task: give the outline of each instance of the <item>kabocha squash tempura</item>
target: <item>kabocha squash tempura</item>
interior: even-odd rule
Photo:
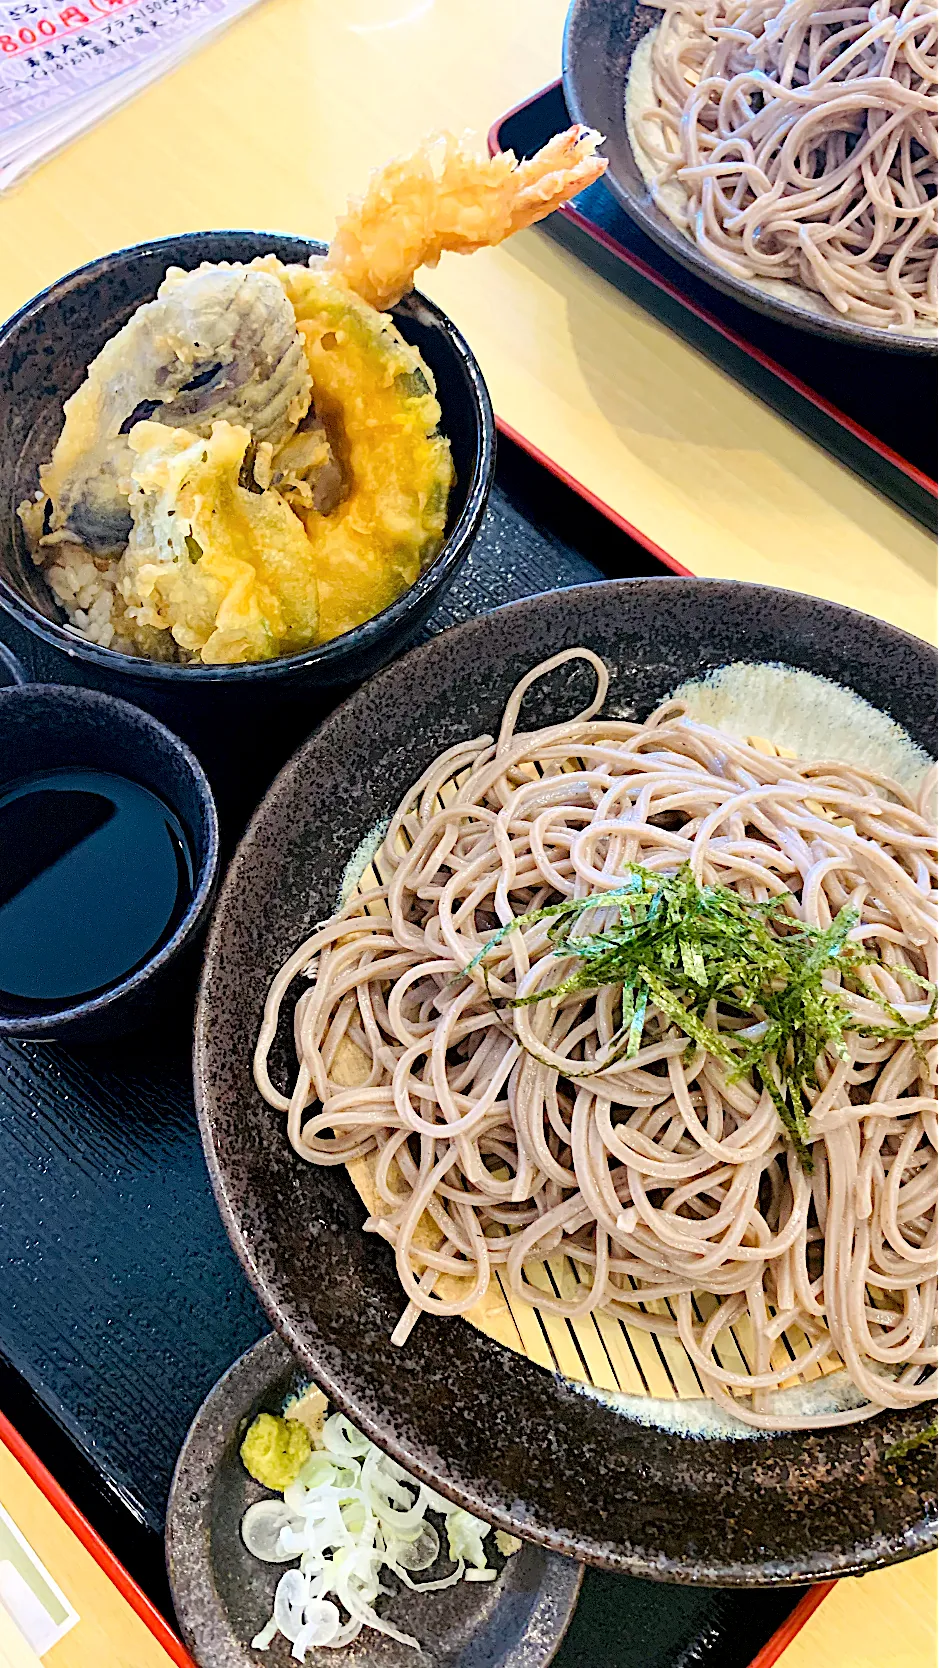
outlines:
[[[412,585],[443,545],[454,468],[431,370],[383,311],[410,289],[418,266],[435,263],[443,250],[473,251],[535,222],[599,176],[607,164],[595,154],[600,135],[574,127],[519,165],[510,152],[487,160],[445,134],[376,173],[362,201],[349,204],[326,258],[286,267],[271,255],[247,265],[225,263],[168,271],[155,299],[141,306],[104,347],[64,409],[64,425],[34,498],[18,508],[31,551],[74,629],[89,640],[128,654],[187,663],[222,664],[271,659],[331,640],[380,612]]]

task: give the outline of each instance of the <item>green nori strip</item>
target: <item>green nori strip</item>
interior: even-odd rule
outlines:
[[[889,1447],[885,1452],[885,1458],[889,1460],[900,1460],[919,1448],[935,1443],[939,1437],[939,1424],[935,1420],[921,1432],[900,1440]]]
[[[420,368],[416,368],[411,371],[398,373],[394,379],[396,388],[404,398],[419,398],[427,395],[432,391],[426,376]]]
[[[631,864],[626,884],[609,892],[563,902],[524,914],[497,930],[464,970],[470,974],[511,931],[547,920],[555,956],[573,958],[579,965],[557,985],[507,1004],[516,1007],[613,985],[622,989],[622,1023],[600,1070],[639,1052],[647,1001],[728,1068],[734,1081],[754,1072],[765,1086],[806,1171],[811,1173],[808,1085],[819,1088],[815,1063],[826,1050],[846,1059],[845,1037],[850,1031],[881,1038],[912,1038],[936,1017],[937,989],[917,973],[903,969],[903,977],[932,994],[927,1017],[908,1023],[863,974],[878,958],[847,938],[860,916],[846,907],[825,930],[802,924],[787,908],[790,892],[757,904],[722,886],[699,887],[687,864],[670,877]],[[877,1004],[891,1023],[877,1026],[855,1018],[822,976],[835,966],[846,986]],[[713,1029],[703,1018],[712,1002],[763,1027],[755,1038]],[[587,911],[601,908],[614,910],[617,918],[598,932],[575,935],[575,927]]]

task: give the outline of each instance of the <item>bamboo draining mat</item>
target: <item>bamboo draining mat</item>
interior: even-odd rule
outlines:
[[[629,1326],[615,1314],[602,1310],[573,1320],[541,1310],[511,1291],[500,1269],[495,1268],[488,1292],[463,1318],[496,1341],[565,1378],[607,1392],[666,1400],[703,1399],[705,1394],[698,1374],[680,1339]],[[794,1373],[781,1388],[803,1384],[840,1369],[844,1365],[834,1352],[800,1375],[797,1362],[811,1347],[802,1329],[792,1328],[777,1341],[770,1360],[773,1369],[793,1363]],[[580,1289],[578,1271],[571,1258],[558,1255],[525,1265],[526,1279],[539,1290],[564,1298],[575,1297]],[[720,1333],[713,1352],[718,1365],[736,1373],[753,1371],[755,1353],[748,1319]],[[375,1190],[369,1156],[347,1165],[349,1176],[372,1215],[388,1214]],[[335,1073],[355,1082],[360,1063],[349,1052],[337,1059]],[[748,742],[770,756],[796,757],[795,751],[752,736]],[[358,879],[357,891],[382,885],[383,877],[373,861]],[[703,1292],[694,1299],[698,1317],[704,1322],[716,1306],[714,1298]],[[417,1244],[424,1229],[426,1243],[439,1243],[439,1232],[425,1216],[415,1240]],[[436,1290],[449,1298],[457,1294],[458,1283],[452,1275],[439,1279]],[[646,1311],[676,1318],[668,1299],[642,1305]],[[447,783],[440,805],[457,793],[457,783]],[[369,906],[382,913],[384,904]]]

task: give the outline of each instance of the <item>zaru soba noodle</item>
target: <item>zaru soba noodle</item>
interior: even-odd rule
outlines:
[[[627,118],[637,156],[659,205],[717,267],[747,282],[782,281],[816,292],[842,317],[871,327],[927,333],[937,320],[937,46],[939,11],[926,0],[874,0],[874,4],[829,5],[799,0],[664,0],[662,22],[636,51],[627,91]]]
[[[375,863],[386,884],[357,894],[292,955],[270,988],[254,1069],[264,1098],[284,1113],[296,1153],[318,1166],[369,1158],[380,1207],[366,1225],[392,1242],[407,1306],[394,1336],[401,1343],[422,1311],[451,1316],[471,1310],[494,1275],[537,1307],[575,1318],[602,1307],[631,1326],[679,1337],[707,1395],[752,1424],[774,1429],[840,1423],[920,1402],[935,1393],[937,1106],[930,1083],[936,1055],[936,844],[923,807],[903,787],[864,767],[776,758],[690,718],[681,701],[668,701],[642,724],[599,717],[609,680],[603,662],[579,648],[536,667],[513,691],[497,739],[484,735],[442,753],[402,800]],[[588,661],[597,674],[596,698],[575,719],[526,733],[516,730],[522,699],[531,681],[571,658]],[[836,1351],[854,1387],[833,1413],[774,1393]],[[298,974],[307,976],[292,1021],[300,1070],[289,1095],[272,1085],[267,1062],[284,996]],[[569,1302],[526,1281],[527,1260],[571,1258],[581,1294]],[[720,1367],[713,1345],[725,1327],[750,1321],[751,1373]],[[769,1365],[779,1338],[800,1329],[806,1345],[796,1364]]]

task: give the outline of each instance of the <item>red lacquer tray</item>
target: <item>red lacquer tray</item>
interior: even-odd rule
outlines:
[[[806,1591],[793,1610],[756,1656],[749,1668],[773,1668],[811,1616],[836,1585],[833,1581],[816,1584]]]
[[[936,528],[936,371],[934,361],[924,356],[893,355],[811,336],[762,315],[706,284],[665,255],[621,210],[601,180],[542,223],[545,230],[863,478],[928,527]],[[550,136],[571,123],[560,80],[539,91],[498,119],[489,133],[490,152],[511,149],[520,157],[533,154]]]
[[[51,1649],[53,1663],[86,1664],[98,1661],[98,1668],[128,1662],[127,1652],[146,1654],[148,1663],[165,1662],[167,1667],[196,1668],[195,1662],[166,1621],[9,1420],[0,1411],[0,1453],[5,1449],[16,1465],[5,1465],[3,1505],[14,1525],[36,1520],[29,1496],[30,1484],[47,1501],[70,1534],[51,1543],[48,1524],[20,1543],[27,1548],[26,1567],[38,1569],[41,1581],[48,1576],[66,1588],[55,1595],[71,1613]],[[96,1592],[75,1546],[76,1541],[108,1580],[120,1599],[103,1605],[100,1591]],[[109,1652],[107,1665],[99,1656],[103,1643]],[[46,1658],[47,1649],[36,1641],[36,1649]],[[159,1649],[150,1648],[145,1628]],[[0,1641],[0,1662],[8,1661]],[[24,1659],[32,1653],[24,1650]]]

